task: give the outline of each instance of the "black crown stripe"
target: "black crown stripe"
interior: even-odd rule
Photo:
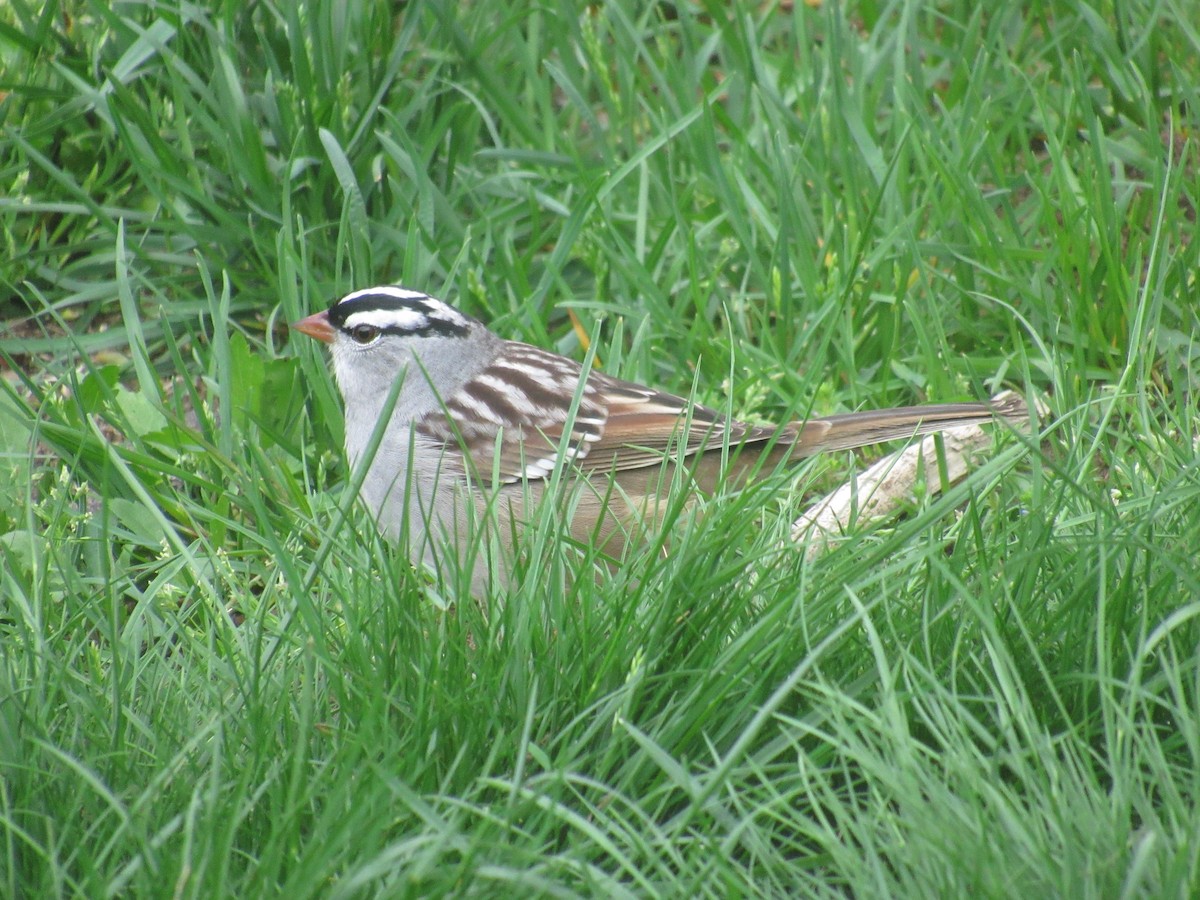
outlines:
[[[424,323],[411,327],[389,326],[380,328],[381,333],[408,336],[465,336],[469,329],[468,321],[464,315],[461,321],[440,316],[445,307],[432,302],[432,298],[422,296],[402,298],[383,293],[362,295],[351,300],[341,300],[333,302],[327,314],[331,325],[344,331],[347,320],[356,313],[378,311],[410,311],[420,313]]]

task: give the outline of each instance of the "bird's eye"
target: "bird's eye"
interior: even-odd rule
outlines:
[[[355,342],[365,345],[370,343],[376,339],[380,332],[378,328],[374,326],[366,324],[359,324],[350,329],[350,335]]]

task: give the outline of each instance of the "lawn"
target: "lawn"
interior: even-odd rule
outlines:
[[[824,2],[595,4],[10,0],[0,10],[0,897],[771,896],[1193,897],[1200,888],[1200,242],[1193,240],[1200,189],[1200,33],[1195,2]],[[285,326],[353,289],[388,282],[424,289],[515,337],[758,422],[1019,391],[1048,410],[1031,435],[999,428],[964,480],[946,491],[917,490],[898,517],[853,529],[824,554],[805,553],[788,536],[798,512],[878,454],[833,453],[668,519],[669,552],[637,548],[605,579],[571,578],[587,554],[563,539],[552,508],[534,524],[518,583],[481,603],[408,564],[355,503],[342,450],[341,404],[321,347]]]

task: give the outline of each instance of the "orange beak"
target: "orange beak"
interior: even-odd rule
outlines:
[[[332,343],[337,332],[329,322],[327,312],[323,311],[293,323],[290,327],[324,343]]]

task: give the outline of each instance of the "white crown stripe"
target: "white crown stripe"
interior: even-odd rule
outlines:
[[[437,303],[433,298],[423,292],[392,286],[380,286],[359,290],[351,293],[340,299],[339,304],[351,302],[372,296],[385,296],[392,299],[404,301],[411,300],[432,300]]]
[[[463,336],[471,326],[472,320],[452,307],[422,292],[398,287],[382,286],[353,292],[337,301],[330,309],[330,318],[337,327],[344,329],[364,325],[401,333],[410,332],[414,334],[430,332]]]
[[[430,318],[424,313],[414,310],[380,308],[361,310],[353,313],[346,318],[344,327],[348,329],[361,325],[367,325],[381,330],[394,329],[405,331],[415,331],[427,327]]]

